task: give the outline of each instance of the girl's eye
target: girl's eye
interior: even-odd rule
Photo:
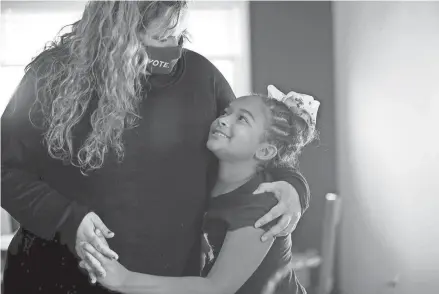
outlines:
[[[238,117],[239,122],[240,121],[245,121],[243,122],[248,123],[248,120],[245,116],[241,115]]]
[[[228,115],[228,109],[224,109],[220,114],[220,116],[224,116]]]

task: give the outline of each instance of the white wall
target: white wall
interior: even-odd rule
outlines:
[[[334,18],[338,144],[339,186],[343,199],[344,213],[341,228],[340,269],[340,287],[343,294],[376,294],[387,293],[410,294],[419,293],[428,294],[439,293],[439,78],[439,2],[335,2],[333,6]],[[392,290],[386,283],[398,276],[400,280]]]

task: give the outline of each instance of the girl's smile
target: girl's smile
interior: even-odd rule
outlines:
[[[213,128],[210,133],[209,139],[212,138],[219,138],[230,139],[230,137],[226,132],[222,131],[220,127],[215,127],[217,128]]]

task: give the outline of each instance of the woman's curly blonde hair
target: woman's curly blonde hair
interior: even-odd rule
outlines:
[[[30,114],[36,111],[43,113],[44,139],[49,153],[52,157],[79,166],[83,172],[102,167],[106,153],[111,149],[115,152],[119,160],[123,160],[124,152],[122,137],[124,129],[135,127],[138,118],[138,104],[146,95],[140,95],[142,79],[148,74],[147,69],[148,57],[141,37],[151,21],[161,18],[170,28],[178,23],[182,11],[186,6],[186,1],[93,1],[87,4],[81,19],[72,25],[72,31],[63,35],[49,46],[27,66],[26,71],[31,70],[37,73],[37,97]],[[90,119],[91,131],[79,147],[74,149],[72,141],[72,130],[82,119],[92,100],[97,98],[97,106],[92,113]]]

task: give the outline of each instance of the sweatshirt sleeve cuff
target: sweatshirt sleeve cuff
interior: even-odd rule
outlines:
[[[77,257],[76,251],[75,247],[76,243],[77,230],[83,219],[91,210],[86,207],[79,204],[73,201],[69,206],[68,210],[66,214],[67,216],[65,220],[59,228],[60,242],[68,247],[71,252]]]

